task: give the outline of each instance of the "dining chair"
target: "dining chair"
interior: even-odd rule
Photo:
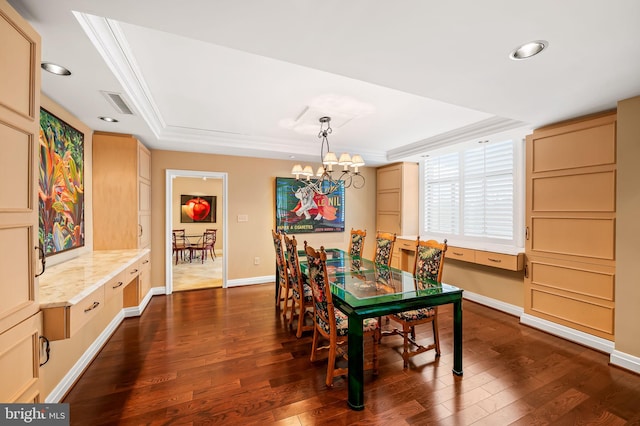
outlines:
[[[192,260],[194,252],[199,252],[200,254],[201,264],[207,259],[208,252],[209,253],[213,253],[213,246],[215,242],[215,234],[209,231],[205,231],[202,237],[197,244],[192,244],[188,246],[190,254]],[[215,256],[212,254],[212,260],[215,260]]]
[[[396,240],[396,234],[392,233],[377,231],[376,236],[376,241],[374,257],[374,263],[390,266],[392,258],[393,252],[393,247]]]
[[[437,358],[441,355],[439,341],[437,315],[437,307],[428,307],[392,314],[388,316],[392,321],[400,324],[402,329],[395,328],[389,332],[381,333],[381,337],[386,335],[397,334],[403,336],[403,355],[404,366],[406,370],[410,358],[424,352],[435,349]],[[415,278],[416,290],[428,287],[429,283],[424,280],[441,282],[445,253],[447,249],[447,239],[442,244],[435,240],[421,241],[418,236],[416,243],[416,253],[413,273]],[[433,343],[425,346],[416,342],[415,326],[431,322],[433,333]],[[410,345],[416,346],[416,350],[410,350]]]
[[[176,266],[180,257],[184,262],[184,252],[188,250],[186,243],[186,236],[185,229],[173,229],[172,232],[172,255],[175,254],[176,258]]]
[[[211,237],[210,250],[213,259],[215,259],[216,258],[214,245],[215,247],[217,232],[217,228],[205,228],[205,233],[209,232]]]
[[[283,233],[274,231],[272,229],[272,235],[274,244],[276,259],[276,278],[278,282],[276,300],[276,307],[282,311],[283,318],[286,318],[290,297],[289,290],[290,288],[288,276],[286,269],[286,265],[283,244]]]
[[[366,234],[366,230],[356,230],[352,228],[350,232],[350,240],[349,245],[348,252],[351,257],[362,257],[362,253],[363,251]]]
[[[316,361],[318,352],[324,349],[329,349],[327,372],[325,384],[332,388],[334,377],[348,375],[348,367],[336,368],[336,360],[338,356],[345,358],[347,354],[340,346],[346,342],[348,331],[348,317],[340,311],[334,308],[326,264],[326,254],[322,246],[318,252],[305,241],[304,244],[308,265],[309,279],[313,295],[314,311],[314,329],[310,361]],[[363,319],[363,337],[371,337],[373,342],[373,355],[372,360],[365,363],[364,369],[372,369],[374,374],[378,374],[378,353],[379,331],[378,320],[374,318]],[[317,346],[321,337],[329,341],[329,346]]]
[[[312,291],[308,281],[308,277],[301,272],[297,246],[297,242],[294,235],[290,239],[286,234],[283,236],[287,255],[288,279],[292,294],[292,299],[291,314],[289,318],[289,327],[292,327],[293,318],[297,315],[296,337],[300,338],[303,332],[313,330],[313,300]],[[305,325],[305,319],[309,317],[309,324]]]

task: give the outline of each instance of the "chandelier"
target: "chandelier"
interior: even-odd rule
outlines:
[[[316,174],[316,179],[310,179],[314,175],[312,166],[307,165],[303,166],[299,164],[293,166],[292,173],[298,181],[302,182],[308,187],[318,194],[327,195],[337,191],[340,187],[348,188],[352,186],[357,189],[363,188],[365,181],[364,176],[357,170],[365,164],[363,158],[357,154],[351,156],[347,153],[342,153],[338,159],[335,153],[331,152],[329,146],[328,135],[332,133],[332,129],[330,125],[331,118],[326,116],[319,119],[320,125],[320,131],[318,135],[322,142],[320,156],[322,165],[318,167]],[[333,167],[335,165],[342,166],[342,170],[334,172]],[[335,172],[337,177],[332,176]]]

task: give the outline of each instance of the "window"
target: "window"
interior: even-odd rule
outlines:
[[[422,199],[421,226],[422,234],[439,239],[447,238],[449,244],[458,244],[470,247],[484,247],[488,244],[500,246],[522,247],[523,243],[522,234],[524,218],[523,137],[504,137],[477,142],[460,144],[438,151],[427,153],[421,165],[423,181],[421,185]]]

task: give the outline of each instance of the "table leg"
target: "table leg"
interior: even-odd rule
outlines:
[[[361,318],[355,317],[349,317],[348,326],[348,405],[354,410],[364,410],[364,353],[363,330],[363,322]]]
[[[453,303],[454,309],[453,315],[454,323],[454,362],[453,373],[456,375],[463,376],[462,359],[462,300],[461,299]]]

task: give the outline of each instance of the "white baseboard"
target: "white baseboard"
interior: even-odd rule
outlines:
[[[610,354],[610,363],[612,364],[639,374],[640,374],[640,357],[637,357],[615,350]]]
[[[271,282],[275,282],[275,275],[270,275],[272,276],[267,276],[247,278],[237,279],[227,281],[227,287],[245,286],[246,285],[262,284]]]
[[[506,313],[518,317],[520,317],[524,312],[523,308],[494,299],[471,292],[464,290],[463,294],[463,298],[492,308]]]
[[[52,391],[45,399],[45,403],[59,403],[66,394],[100,350],[123,320],[125,319],[124,310],[119,312],[103,331],[89,347],[75,364]]]
[[[521,323],[541,330],[573,342],[610,354],[614,351],[614,342],[586,333],[540,318],[527,314],[523,314],[520,318]]]

